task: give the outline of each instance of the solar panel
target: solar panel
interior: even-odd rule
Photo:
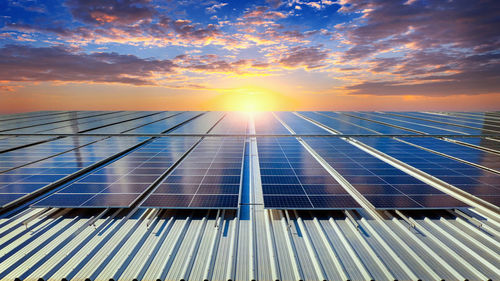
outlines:
[[[167,133],[170,134],[204,134],[219,121],[223,118],[224,114],[223,112],[207,112],[201,116]]]
[[[288,138],[260,137],[257,141],[262,188],[265,208],[284,209],[351,209],[360,208],[359,204],[340,185],[295,138]]]
[[[447,155],[486,167],[500,172],[500,156],[495,154],[476,149],[469,147],[446,141],[438,139],[430,138],[399,138],[405,141],[411,143],[436,151]]]
[[[244,112],[228,112],[225,116],[210,132],[210,134],[246,134],[249,120],[249,114]]]
[[[423,133],[430,134],[440,135],[445,134],[467,134],[457,129],[447,129],[435,123],[430,122],[426,124],[414,122],[412,122],[417,120],[404,120],[395,116],[387,114],[374,112],[366,113],[360,113],[350,112],[349,114],[369,119],[375,121],[383,122],[402,127],[410,129],[416,130]]]
[[[363,138],[359,138],[362,142],[371,146],[378,150],[404,162],[452,185],[460,189],[500,207],[500,175],[489,172],[483,169],[468,165],[452,159],[403,143],[393,139]]]
[[[35,126],[47,124],[52,123],[63,122],[69,120],[88,117],[102,114],[102,112],[95,111],[81,112],[76,111],[74,112],[66,112],[60,115],[49,116],[44,118],[32,118],[19,120],[15,120],[4,122],[0,122],[0,132],[8,131],[13,130],[19,128],[35,127]]]
[[[336,138],[303,138],[324,160],[338,172],[360,193],[376,208],[381,209],[410,209],[433,208],[450,208],[467,206],[465,204],[417,179],[357,148],[342,139]],[[432,199],[439,195],[440,201]]]
[[[266,134],[270,135],[275,134],[290,135],[291,133],[269,112],[260,112],[253,114],[253,118],[256,134],[262,134],[266,135]]]
[[[477,129],[484,130],[482,129],[494,130],[498,132],[500,129],[500,124],[489,124],[486,122],[479,120],[463,120],[447,115],[447,116],[428,113],[412,112],[391,112],[392,114],[396,114],[416,118],[420,118],[438,123],[442,122],[464,126],[473,127]]]
[[[200,138],[190,137],[184,138],[159,138],[148,144],[99,169],[73,182],[57,192],[38,202],[34,206],[41,207],[128,207],[133,203],[168,169],[184,155],[184,153]],[[70,201],[58,200],[58,198],[70,198],[73,194],[75,198]]]
[[[70,137],[66,138],[58,139],[52,141],[39,144],[34,146],[18,149],[0,154],[0,173],[37,161],[61,153],[71,150],[77,147],[83,146],[96,141],[103,139],[102,137]]]
[[[231,208],[237,208],[240,188],[241,184],[241,172],[244,154],[245,138],[215,137],[210,137],[202,140],[196,147],[157,187],[154,191],[141,205],[141,207],[168,208],[216,208],[220,209]]]
[[[325,116],[326,112],[324,112],[321,114],[313,112],[300,112],[300,114],[306,117],[316,121],[330,128],[345,134],[376,134],[376,133],[365,128],[354,125],[346,121],[341,120],[342,115],[338,115],[338,118],[333,116]]]
[[[291,112],[275,112],[276,116],[280,119],[296,133],[294,134],[300,134],[323,135],[327,135],[332,134],[327,131],[308,121],[303,118],[296,115]]]
[[[70,151],[54,157],[28,165],[0,174],[0,198],[20,198],[37,191],[46,186],[56,181],[60,180],[97,162],[129,148],[143,140],[144,139],[133,137],[110,138],[82,147]],[[7,199],[2,199],[2,207],[12,202],[14,200]]]

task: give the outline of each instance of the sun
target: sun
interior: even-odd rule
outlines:
[[[294,99],[289,97],[266,89],[251,87],[247,87],[243,88],[239,88],[227,91],[211,99],[207,103],[207,109],[214,110],[234,111],[253,112],[263,111],[284,110],[290,110],[294,108],[296,103]]]

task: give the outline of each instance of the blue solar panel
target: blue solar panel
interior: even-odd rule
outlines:
[[[79,196],[82,194],[90,195],[87,200],[76,205],[72,205],[72,207],[128,207],[138,199],[148,188],[155,181],[169,168],[180,159],[183,155],[199,138],[193,137],[188,137],[184,138],[160,138],[107,165],[102,168],[83,177],[65,187],[47,198],[36,203],[35,206],[67,207],[68,205],[61,206],[47,203],[53,201],[52,196],[58,196],[61,194],[74,194]],[[68,203],[61,202],[63,205]],[[155,168],[151,168],[152,164]]]
[[[376,208],[383,209],[406,209],[439,208],[462,207],[467,205],[451,197],[411,176],[401,173],[401,171],[386,163],[355,147],[342,139],[336,138],[303,138],[325,161],[337,171],[359,192]],[[427,201],[432,202],[436,202],[430,199],[426,201],[420,199],[426,196],[430,198],[437,196],[441,199],[442,205],[435,204],[425,205]],[[384,175],[377,174],[380,170],[385,170]],[[420,200],[413,200],[414,197]]]
[[[217,122],[223,118],[224,114],[223,112],[207,112],[201,116],[169,132],[169,134],[204,134],[208,132],[210,128],[217,124]]]
[[[250,115],[244,112],[228,112],[224,117],[210,132],[210,134],[246,134]]]
[[[274,134],[289,135],[291,134],[271,113],[267,112],[254,113],[253,118],[256,134],[270,135]]]
[[[344,190],[340,184],[336,182],[333,178],[307,151],[296,138],[278,138],[266,137],[257,139],[258,152],[262,187],[265,208],[290,209],[349,209],[360,208],[359,204]],[[329,197],[327,199],[321,200],[316,198],[320,195]]]
[[[144,139],[133,137],[125,138],[110,138],[82,147],[67,152],[51,158],[6,172],[0,175],[0,197],[13,196],[8,194],[17,194],[23,197],[72,174],[97,162],[129,148],[138,143]],[[7,202],[3,205],[13,202],[8,200],[3,200]]]
[[[377,134],[372,131],[362,127],[354,125],[346,120],[340,118],[348,119],[348,117],[336,113],[332,113],[326,116],[327,112],[322,112],[321,114],[313,112],[300,112],[300,114],[306,117],[316,121],[330,128],[340,132],[344,134]]]
[[[418,145],[438,152],[470,162],[476,164],[482,165],[482,166],[496,170],[500,172],[500,156],[495,154],[465,146],[442,140],[438,139],[430,138],[400,138],[404,141]]]
[[[500,194],[500,175],[489,172],[483,169],[477,168],[437,154],[420,149],[393,139],[363,138],[359,138],[362,142],[371,146],[382,152],[387,154],[425,172],[454,186],[493,204],[498,204],[498,194]]]
[[[325,135],[332,134],[327,131],[308,121],[303,118],[298,116],[291,112],[276,112],[275,114],[288,126],[297,134]]]
[[[171,208],[237,208],[241,181],[241,170],[243,161],[245,142],[245,138],[216,137],[204,138],[189,155],[156,187],[154,191],[140,206],[144,207]]]
[[[36,145],[11,151],[0,154],[0,173],[14,168],[28,164],[32,162],[41,160],[54,155],[69,151],[78,147],[103,139],[102,137],[68,137],[66,138],[58,139]]]

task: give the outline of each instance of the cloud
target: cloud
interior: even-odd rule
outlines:
[[[296,46],[298,47],[293,47],[281,54],[281,55],[278,61],[279,64],[285,67],[290,68],[304,67],[308,69],[312,69],[320,67],[325,66],[325,61],[329,56],[328,52],[317,47],[308,47]]]
[[[433,96],[466,95],[491,94],[496,94],[500,93],[500,54],[490,54],[486,55],[473,55],[462,59],[460,63],[453,68],[449,68],[453,74],[443,75],[433,75],[435,71],[430,70],[423,71],[426,75],[418,77],[414,79],[401,79],[398,81],[365,82],[346,87],[350,94],[361,94],[386,96],[391,95],[410,95]],[[404,76],[421,74],[419,70],[412,70],[411,63],[410,66],[405,66],[398,72]],[[426,59],[433,59],[429,57]]]
[[[115,53],[93,53],[89,54],[77,52],[73,49],[55,46],[51,47],[32,47],[20,45],[8,45],[0,48],[0,81],[24,81],[37,82],[46,81],[116,83],[120,83],[136,85],[152,85],[156,83],[153,79],[155,73],[161,73],[166,74],[174,72],[175,64],[169,60],[142,59],[132,55],[122,55]]]
[[[151,20],[155,12],[149,0],[79,0],[68,0],[66,4],[74,18],[80,21],[87,23],[100,25],[108,23],[128,25],[136,23],[140,21],[146,21]]]
[[[243,18],[248,19],[256,18],[261,19],[282,19],[287,17],[288,16],[283,13],[278,11],[275,11],[269,10],[269,8],[265,6],[259,6],[254,9],[248,11],[244,13]]]
[[[446,50],[464,48],[479,52],[499,50],[500,46],[500,34],[497,27],[500,23],[500,19],[497,12],[500,8],[500,2],[493,0],[480,1],[473,4],[466,0],[448,1],[415,1],[411,2],[374,0],[370,1],[358,1],[342,0],[342,12],[357,13],[361,16],[352,24],[347,24],[341,29],[345,32],[345,36],[353,46],[345,55],[346,60],[368,57],[381,51],[411,43],[413,43],[415,48],[442,48]]]
[[[206,8],[206,12],[209,13],[216,13],[217,9],[219,9],[229,4],[227,3],[222,2],[220,3],[216,3]]]
[[[459,94],[470,95],[500,93],[500,70],[499,66],[500,33],[496,26],[500,25],[500,19],[497,12],[500,8],[500,2],[487,0],[471,3],[465,0],[445,1],[397,1],[365,0],[360,1],[342,0],[340,11],[358,16],[352,22],[339,25],[338,28],[349,48],[342,54],[343,62],[351,62],[363,68],[373,76],[346,88],[352,94],[391,95],[421,95],[436,96]]]

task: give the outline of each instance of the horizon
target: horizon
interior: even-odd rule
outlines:
[[[0,2],[0,113],[12,113],[51,110],[81,110],[298,111],[486,111],[500,110],[500,22],[498,1],[484,1],[473,3],[466,1],[355,1],[351,0],[329,1],[204,1],[97,1],[69,0],[62,2],[22,0]]]

